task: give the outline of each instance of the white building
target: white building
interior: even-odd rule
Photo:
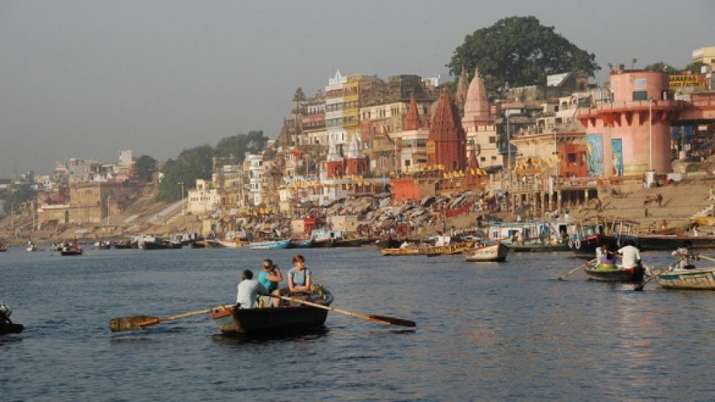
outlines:
[[[249,200],[255,207],[263,203],[262,192],[263,164],[263,154],[256,154],[246,153],[244,161],[244,166],[248,173],[248,182]]]
[[[191,214],[199,215],[213,212],[216,209],[220,206],[221,201],[221,197],[217,189],[212,187],[211,183],[201,179],[197,179],[196,182],[196,188],[188,191],[187,211]]]

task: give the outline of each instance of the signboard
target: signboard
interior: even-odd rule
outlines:
[[[602,135],[597,133],[586,134],[586,151],[588,175],[594,177],[599,177],[603,175],[603,144]]]
[[[670,74],[669,77],[669,88],[674,90],[678,89],[687,88],[695,88],[704,89],[706,86],[706,82],[705,77],[701,74]]]
[[[623,163],[622,140],[621,138],[612,138],[611,141],[612,148],[613,168],[615,176],[623,176],[624,167]]]

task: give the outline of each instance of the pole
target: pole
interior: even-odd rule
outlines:
[[[107,196],[107,208],[106,223],[107,227],[109,225],[110,209],[110,196]]]
[[[508,157],[507,164],[509,182],[511,185],[511,157],[510,136],[510,125],[509,118],[510,116],[507,110],[506,116],[506,120],[507,148],[507,153]]]
[[[653,99],[649,97],[649,170],[652,171],[653,169],[652,148],[652,109]]]

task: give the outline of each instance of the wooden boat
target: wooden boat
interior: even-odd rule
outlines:
[[[126,241],[119,241],[114,243],[113,245],[115,249],[129,249],[133,248],[132,246],[132,242],[128,240],[124,240]]]
[[[386,239],[380,239],[375,241],[376,246],[381,249],[390,248],[399,248],[402,243],[402,241],[396,239],[390,238]]]
[[[28,245],[26,249],[27,252],[34,252],[38,250],[38,247],[33,243],[32,243]]]
[[[470,250],[474,247],[475,241],[465,241],[463,242],[454,243],[440,246],[425,246],[420,248],[420,254],[428,256],[453,255],[456,254],[461,254]]]
[[[288,247],[290,243],[290,238],[285,240],[268,241],[258,242],[253,242],[248,244],[249,249],[259,249],[263,250],[268,249],[284,249]]]
[[[502,262],[506,260],[506,257],[509,251],[508,247],[501,243],[480,247],[465,253],[465,260],[472,262]]]
[[[551,244],[539,242],[526,242],[522,244],[518,244],[510,243],[506,245],[511,251],[516,252],[554,252],[569,251],[568,244]]]
[[[364,238],[358,238],[356,239],[339,239],[334,241],[333,243],[333,247],[359,247],[366,243],[368,239]]]
[[[715,267],[706,267],[708,268],[686,269],[678,269],[661,273],[655,277],[656,282],[662,287],[668,289],[699,290],[715,290]]]
[[[420,248],[416,246],[406,246],[408,247],[394,248],[384,248],[380,250],[382,256],[407,256],[420,255]]]
[[[312,245],[312,239],[292,239],[290,243],[288,248],[310,248]]]
[[[287,306],[245,309],[235,308],[235,306],[221,306],[214,309],[208,314],[214,320],[220,331],[225,334],[260,335],[276,336],[301,332],[322,327],[329,311],[313,307],[299,305],[297,306]],[[333,302],[332,294],[326,290],[322,295],[315,295],[308,300],[312,302],[328,306]]]
[[[226,248],[239,248],[241,245],[240,241],[234,240],[216,240],[220,245]]]
[[[206,243],[203,241],[194,241],[190,243],[190,247],[195,249],[202,248],[206,248]]]
[[[643,267],[638,267],[627,269],[620,268],[608,269],[599,268],[599,265],[595,261],[588,264],[584,270],[591,280],[607,282],[641,283],[643,279],[644,273]]]
[[[0,252],[7,252],[7,248],[4,244],[0,244]]]
[[[83,251],[81,248],[77,248],[65,247],[60,252],[62,256],[77,256],[82,255]]]
[[[23,331],[25,327],[21,324],[13,323],[8,320],[8,322],[0,322],[0,335],[4,335],[8,334],[19,333]]]

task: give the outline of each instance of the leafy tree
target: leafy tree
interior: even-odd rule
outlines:
[[[233,136],[224,138],[218,142],[215,150],[216,156],[223,157],[227,157],[235,160],[238,162],[243,162],[246,152],[255,153],[262,151],[265,148],[268,138],[263,136],[263,131],[249,131],[248,134],[240,134]]]
[[[196,179],[210,179],[212,171],[212,159],[214,155],[214,151],[212,147],[208,145],[204,145],[182,151],[175,160],[169,159],[164,165],[161,170],[164,175],[159,186],[159,190],[158,199],[166,201],[175,201],[181,198],[188,189],[194,187]],[[184,194],[182,194],[181,189],[182,185],[179,183],[183,183]]]
[[[646,66],[643,70],[661,72],[666,72],[671,73],[676,72],[680,69],[678,69],[667,63],[660,61],[662,62],[657,62]]]
[[[478,67],[489,91],[502,90],[507,82],[511,87],[544,83],[547,75],[572,71],[583,71],[592,76],[600,68],[595,61],[595,55],[579,48],[555,31],[554,27],[543,26],[537,18],[532,16],[524,17],[513,16],[501,19],[491,26],[477,30],[467,36],[462,44],[456,48],[450,62],[447,66],[455,77],[464,66],[470,74]]]
[[[701,68],[706,64],[704,64],[700,62],[695,62],[688,64],[684,69],[684,71],[688,71],[695,74],[700,74],[701,72]]]
[[[143,155],[136,160],[135,165],[136,173],[138,178],[143,182],[151,182],[153,175],[157,169],[157,160],[152,157],[147,155]]]

